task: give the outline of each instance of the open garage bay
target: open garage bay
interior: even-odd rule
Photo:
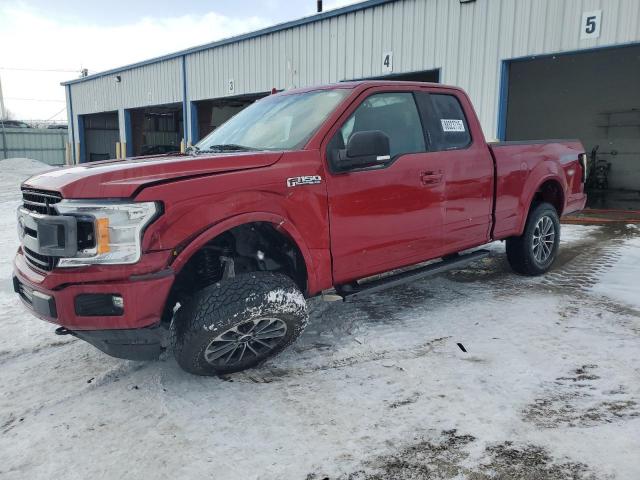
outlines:
[[[599,188],[630,191],[640,193],[640,63],[640,45],[600,49],[593,51],[535,57],[513,61],[508,64],[507,101],[503,106],[506,110],[505,140],[527,140],[547,138],[575,138],[580,139],[594,164],[601,163],[607,166],[607,181],[605,185],[595,185],[596,176],[592,175],[590,187],[597,193]],[[601,195],[591,195],[591,202],[600,200]]]

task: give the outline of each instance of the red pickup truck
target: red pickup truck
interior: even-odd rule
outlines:
[[[152,359],[171,343],[179,365],[191,373],[210,375],[238,371],[255,365],[284,349],[300,335],[307,321],[306,298],[318,295],[350,298],[461,266],[488,254],[474,248],[496,240],[506,240],[507,259],[516,272],[532,276],[548,271],[556,256],[560,237],[559,216],[584,208],[587,159],[580,141],[514,142],[487,144],[467,94],[459,88],[414,82],[363,81],[287,91],[264,98],[235,116],[185,153],[100,162],[56,170],[33,177],[22,184],[23,203],[17,211],[21,244],[14,261],[14,288],[32,313],[59,326],[57,334],[72,334],[119,358]]]

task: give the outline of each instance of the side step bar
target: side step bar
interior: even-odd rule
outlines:
[[[477,250],[467,254],[448,256],[438,262],[427,265],[426,266],[402,272],[364,283],[349,284],[336,287],[336,292],[346,300],[377,292],[426,277],[442,273],[447,271],[461,268],[473,262],[488,256],[489,250]]]

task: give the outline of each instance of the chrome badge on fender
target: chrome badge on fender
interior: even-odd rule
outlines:
[[[322,180],[321,176],[317,175],[313,175],[309,176],[305,176],[293,177],[287,179],[287,187],[293,187],[303,185],[307,185],[320,184]]]

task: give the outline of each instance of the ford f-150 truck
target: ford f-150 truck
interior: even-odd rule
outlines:
[[[14,260],[14,289],[34,315],[59,325],[55,333],[75,335],[114,357],[152,360],[171,344],[180,367],[202,376],[233,372],[254,366],[285,348],[300,335],[307,321],[306,298],[319,295],[346,299],[464,265],[488,254],[476,248],[493,241],[506,240],[507,259],[519,274],[537,275],[549,270],[556,256],[560,238],[559,216],[584,208],[587,159],[579,140],[487,143],[468,97],[460,88],[414,82],[362,81],[287,91],[269,96],[249,106],[184,153],[99,162],[59,169],[30,178],[22,184],[23,201],[17,212],[21,245]]]

